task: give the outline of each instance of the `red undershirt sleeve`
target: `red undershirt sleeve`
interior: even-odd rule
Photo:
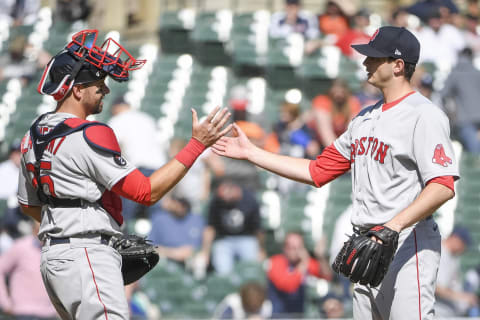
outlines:
[[[433,182],[436,183],[446,186],[454,192],[455,192],[454,187],[454,177],[452,176],[441,176],[432,179],[427,182],[427,185]]]
[[[329,182],[333,180],[339,176],[350,170],[350,160],[345,158],[344,156],[340,154],[333,144],[332,144],[325,149],[316,159],[311,161],[309,167],[310,174],[316,186],[320,187]]]
[[[118,182],[113,186],[112,191],[123,197],[144,205],[150,205],[151,195],[151,186],[149,178],[145,176],[137,169],[136,169],[130,173]]]

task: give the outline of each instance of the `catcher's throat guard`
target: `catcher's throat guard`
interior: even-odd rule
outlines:
[[[101,46],[97,46],[98,30],[91,29],[81,31],[73,35],[71,40],[62,51],[52,58],[45,68],[37,89],[38,93],[51,95],[58,101],[62,100],[68,93],[74,85],[94,82],[103,79],[108,75],[118,82],[129,80],[129,71],[140,69],[147,61],[134,58],[125,48],[112,38],[107,38]]]

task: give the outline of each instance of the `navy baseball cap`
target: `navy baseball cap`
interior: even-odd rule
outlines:
[[[469,231],[466,227],[458,225],[455,225],[451,233],[451,235],[455,235],[461,239],[467,247],[471,246],[473,242],[471,235]]]
[[[415,64],[419,61],[420,48],[420,44],[417,38],[409,31],[403,27],[386,26],[378,29],[372,36],[368,44],[363,44],[351,45],[357,52],[368,57],[388,57],[401,59],[409,63]]]

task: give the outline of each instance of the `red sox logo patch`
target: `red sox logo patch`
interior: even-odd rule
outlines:
[[[379,29],[377,29],[371,37],[369,41],[370,42],[374,41],[379,32]]]
[[[440,165],[446,167],[450,164],[452,164],[452,162],[451,158],[446,155],[442,144],[437,144],[435,148],[432,160],[432,162]]]

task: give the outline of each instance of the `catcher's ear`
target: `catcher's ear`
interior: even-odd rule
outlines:
[[[80,100],[84,92],[82,85],[74,85],[71,90],[72,94],[75,98],[76,100]]]

